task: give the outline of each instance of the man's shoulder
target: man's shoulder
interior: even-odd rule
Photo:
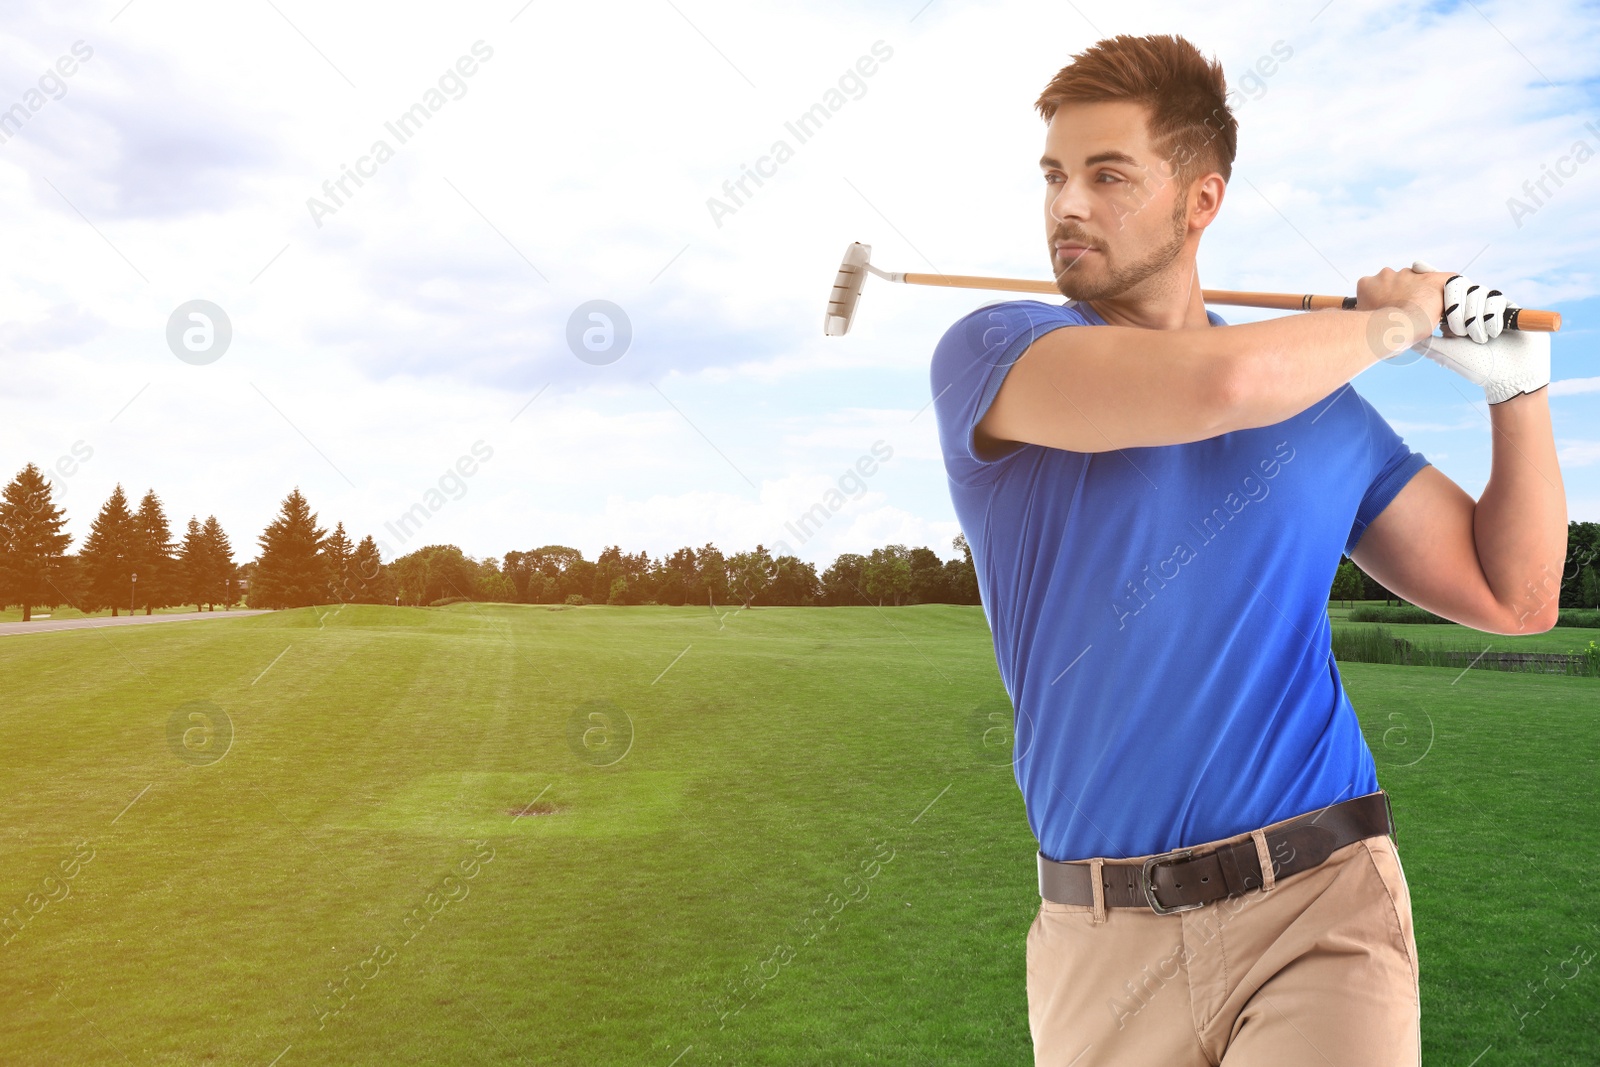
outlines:
[[[956,321],[952,329],[975,319],[987,321],[1010,320],[1026,322],[1067,321],[1087,323],[1091,321],[1083,310],[1074,301],[1052,302],[1036,299],[1010,299],[992,301],[978,306]]]
[[[1014,360],[1026,346],[1043,333],[1062,326],[1093,324],[1084,312],[1069,302],[1059,304],[1030,299],[1016,299],[988,303],[968,312],[950,326],[936,344],[932,359],[934,380],[946,383],[977,365],[994,365],[1007,357]]]

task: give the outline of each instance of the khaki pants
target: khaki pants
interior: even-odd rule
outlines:
[[[1277,880],[1273,885],[1177,914],[1159,915],[1147,909],[1067,905],[1043,900],[1026,940],[1028,1010],[1036,1067],[1101,1067],[1160,1064],[1164,1067],[1417,1067],[1420,1063],[1420,1008],[1416,951],[1408,887],[1393,842],[1382,835],[1342,846],[1318,867]],[[1249,833],[1194,847],[1196,851],[1251,838]]]

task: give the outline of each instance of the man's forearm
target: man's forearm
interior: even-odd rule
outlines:
[[[1229,404],[1234,428],[1251,428],[1275,424],[1296,415],[1342,386],[1383,357],[1391,341],[1395,351],[1405,348],[1409,342],[1404,318],[1398,308],[1370,312],[1334,310],[1288,316],[1218,329],[1224,336],[1216,338],[1228,351],[1220,356],[1230,366]]]
[[[1555,625],[1567,542],[1568,519],[1565,494],[1554,443],[1547,387],[1489,406],[1493,436],[1491,476],[1475,507],[1473,525],[1478,558],[1493,593],[1511,612],[1518,629],[1537,632]]]

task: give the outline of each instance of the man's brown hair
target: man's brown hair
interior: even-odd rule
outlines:
[[[1236,151],[1237,123],[1226,101],[1225,78],[1219,61],[1207,60],[1189,40],[1177,35],[1117,36],[1102,40],[1073,57],[1073,61],[1057,73],[1035,104],[1047,124],[1063,104],[1114,101],[1129,101],[1145,105],[1151,143],[1168,161],[1166,178],[1175,173],[1185,187],[1195,178],[1214,170],[1228,181]]]

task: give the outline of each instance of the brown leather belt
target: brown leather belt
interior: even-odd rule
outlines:
[[[1262,870],[1254,838],[1200,852],[1195,849],[1180,849],[1132,862],[1104,861],[1102,868],[1105,907],[1147,907],[1160,915],[1189,910],[1226,897],[1237,896],[1262,886]],[[1292,818],[1264,832],[1275,880],[1318,866],[1338,848],[1369,837],[1392,834],[1394,830],[1387,793],[1381,790]],[[1089,861],[1052,861],[1038,853],[1039,887],[1042,898],[1061,904],[1093,905],[1093,890]]]

